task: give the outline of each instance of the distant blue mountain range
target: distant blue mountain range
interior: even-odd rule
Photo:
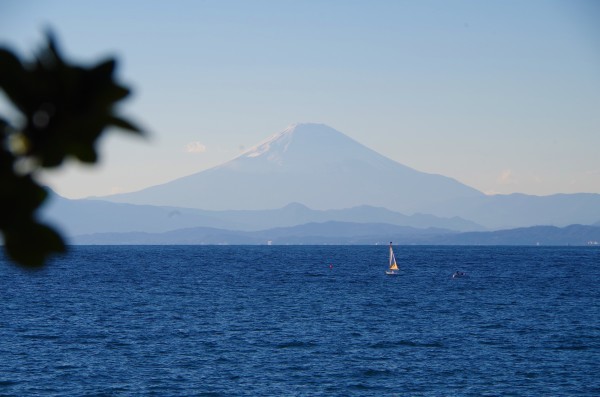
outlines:
[[[69,200],[52,193],[48,204],[42,212],[43,218],[60,228],[68,237],[84,234],[110,232],[143,232],[158,233],[184,228],[201,227],[243,231],[255,231],[280,227],[298,226],[306,223],[335,221],[355,223],[382,223],[419,229],[435,228],[459,231],[470,231],[485,230],[481,225],[457,217],[445,218],[422,214],[408,216],[381,208],[365,206],[336,210],[313,210],[301,204],[294,203],[278,209],[268,210],[209,211],[196,209],[115,203],[98,200]]]
[[[439,229],[420,229],[384,224],[363,224],[343,222],[327,222],[323,223],[311,223],[298,226],[250,232],[225,230],[212,228],[189,228],[160,233],[135,232],[121,233],[97,233],[74,237],[72,244],[138,245],[139,244],[174,245],[261,244],[289,245],[358,244],[387,244],[390,240],[397,244],[450,245],[575,245],[579,246],[588,245],[598,246],[600,242],[600,227],[592,226],[576,225],[560,228],[549,226],[542,226],[490,232],[468,232],[462,233]]]
[[[600,195],[591,193],[580,193],[576,194],[558,194],[547,196],[536,196],[521,194],[497,195],[451,200],[428,207],[428,213],[438,216],[456,216],[473,221],[490,229],[500,229],[541,225],[566,226],[572,224],[592,224],[600,220]]]
[[[448,177],[420,172],[386,158],[335,130],[322,124],[299,124],[290,127],[232,160],[217,167],[137,192],[94,199],[70,200],[54,195],[42,212],[42,217],[60,228],[69,237],[98,233],[175,233],[177,229],[205,228],[218,229],[229,235],[233,232],[254,232],[330,222],[343,222],[354,232],[352,236],[346,236],[343,229],[335,229],[339,235],[315,235],[326,240],[357,238],[367,231],[349,225],[383,224],[412,228],[409,233],[421,239],[424,230],[435,229],[448,231],[444,239],[436,237],[436,242],[459,238],[454,232],[474,232],[545,225],[559,227],[575,224],[587,225],[600,224],[600,194],[585,193],[538,196],[519,194],[489,196]],[[267,236],[241,233],[235,238],[261,242]],[[146,234],[147,239],[164,238]]]
[[[136,192],[105,197],[102,200],[125,203],[190,208],[214,211],[232,210],[247,211],[280,209],[296,201],[315,210],[341,210],[360,207],[385,209],[402,214],[428,214],[444,218],[459,218],[490,229],[496,229],[544,225],[565,226],[571,224],[589,224],[600,221],[600,194],[559,194],[548,196],[534,196],[519,194],[488,196],[449,177],[420,172],[383,156],[353,140],[342,133],[322,124],[296,124],[230,161],[214,168]],[[323,219],[314,214],[305,221],[354,220],[331,217]],[[385,221],[372,211],[363,221],[379,222]],[[258,214],[238,212],[235,217],[241,220]],[[465,230],[464,226],[448,225],[450,229]],[[243,221],[236,228],[244,228]],[[229,223],[233,218],[225,217]]]

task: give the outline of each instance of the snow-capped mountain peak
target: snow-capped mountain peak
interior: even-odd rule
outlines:
[[[166,205],[207,209],[261,209],[280,208],[292,202],[298,202],[315,209],[335,209],[366,205],[376,206],[409,213],[426,203],[440,200],[476,196],[481,193],[450,178],[419,172],[379,154],[338,131],[323,124],[303,123],[292,125],[259,144],[232,160],[217,167],[137,192],[110,197],[115,201],[145,204]]]

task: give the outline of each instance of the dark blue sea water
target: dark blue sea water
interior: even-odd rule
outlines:
[[[70,256],[54,261],[42,271],[26,272],[0,260],[0,396],[503,396],[599,396],[600,390],[600,248],[487,247],[397,247],[396,254],[402,270],[402,276],[385,276],[388,252],[386,246],[91,246],[73,247]],[[466,271],[468,277],[451,279],[454,270]]]

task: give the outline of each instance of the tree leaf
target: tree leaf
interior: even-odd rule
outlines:
[[[27,78],[27,72],[17,56],[7,49],[0,48],[0,87],[5,93],[8,98],[21,110],[22,110],[26,103],[27,93],[24,89],[24,83]]]
[[[133,124],[129,121],[125,119],[113,115],[110,120],[110,124],[111,124],[116,127],[141,135],[143,135],[143,131],[137,126]]]
[[[18,164],[36,164],[42,169],[61,165],[66,157],[72,156],[86,163],[97,163],[96,141],[109,127],[115,127],[141,135],[143,131],[135,125],[115,114],[116,104],[130,94],[130,90],[116,82],[113,77],[117,64],[116,59],[107,59],[90,68],[67,62],[62,58],[53,34],[49,31],[47,35],[47,44],[34,61],[27,64],[21,61],[17,55],[7,49],[0,48],[0,88],[23,115],[24,124],[12,127],[0,116],[0,229],[4,237],[5,248],[12,259],[25,266],[35,267],[41,265],[51,254],[65,251],[66,247],[60,235],[47,225],[38,222],[35,217],[36,212],[47,197],[47,193],[33,177],[36,170],[16,171]],[[20,152],[9,148],[9,140],[21,136],[27,143]]]
[[[11,233],[5,233],[5,248],[8,255],[14,260],[20,264],[30,268],[34,268],[42,266],[50,255],[60,253],[66,253],[66,246],[60,235],[47,225],[32,221],[28,223],[21,224],[19,228],[12,230]]]

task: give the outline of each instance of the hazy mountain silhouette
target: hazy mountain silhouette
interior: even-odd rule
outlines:
[[[564,194],[558,194],[546,196],[536,196],[515,193],[508,195],[499,195],[464,198],[427,206],[426,212],[440,217],[457,216],[468,219],[492,229],[505,229],[538,225],[552,225],[562,227],[573,224],[581,224],[588,225],[593,223],[600,218],[600,195],[592,193]]]
[[[135,232],[125,233],[97,233],[74,237],[74,244],[188,244],[192,245],[215,244],[267,244],[270,240],[275,244],[363,244],[388,243],[390,238],[397,240],[416,239],[455,233],[447,230],[434,228],[424,229],[376,223],[356,223],[331,221],[322,223],[309,223],[297,226],[256,231],[236,231],[211,228],[191,228],[181,229],[160,233]]]
[[[460,245],[598,245],[600,241],[600,227],[577,225],[572,225],[562,228],[550,226],[539,226],[489,232],[469,232],[461,233],[440,229],[420,229],[377,223],[324,222],[326,223],[310,223],[292,227],[271,229],[251,232],[226,230],[213,228],[189,228],[160,233],[134,232],[124,233],[98,233],[78,236],[72,241],[76,244],[188,244],[192,245],[213,244],[266,244],[270,241],[274,244],[386,244],[390,240],[397,244]]]
[[[360,222],[383,222],[420,227],[439,226],[457,230],[476,230],[467,225],[458,226],[460,222],[469,221],[489,229],[503,229],[541,225],[565,226],[572,224],[590,224],[600,219],[600,194],[587,193],[540,196],[517,194],[488,196],[451,178],[417,171],[376,153],[334,129],[321,124],[296,124],[232,160],[214,168],[135,192],[102,198],[117,202],[210,210],[219,212],[218,223],[200,223],[212,227],[233,227],[237,230],[249,230],[247,219],[256,227],[293,226],[288,220],[304,218],[304,222],[321,222],[332,220],[355,222],[361,207],[364,215]],[[383,217],[398,218],[398,214],[383,214],[381,208],[405,214],[431,214],[438,218],[427,221],[420,215],[398,222]],[[261,223],[259,216],[279,217],[282,223]],[[280,211],[290,203],[301,203],[313,209],[296,208]],[[352,209],[351,218],[345,218],[343,212],[347,207]],[[330,212],[324,217],[315,211],[341,211],[336,214]],[[449,224],[439,225],[438,219],[444,217]],[[225,214],[225,210],[236,210],[235,214]],[[216,214],[203,213],[198,215],[211,217]],[[419,216],[424,223],[414,223]],[[449,222],[453,217],[459,222]]]
[[[297,203],[293,203],[279,209],[265,210],[256,210],[212,211],[186,208],[128,204],[86,199],[74,200],[63,198],[53,192],[42,212],[42,218],[58,227],[66,236],[74,236],[84,234],[110,232],[143,232],[155,233],[194,227],[202,227],[246,231],[254,231],[280,227],[295,226],[311,222],[341,221],[359,223],[372,223],[376,222],[418,228],[440,228],[461,231],[470,231],[483,230],[482,226],[457,217],[449,218],[441,218],[429,215],[419,214],[408,216],[382,208],[364,206],[338,210],[314,210]]]
[[[436,236],[435,243],[442,245],[522,245],[563,246],[572,245],[581,246],[590,245],[597,246],[600,242],[600,227],[583,225],[570,225],[561,228],[553,226],[536,226],[524,228],[501,230],[490,232],[469,232]]]
[[[437,202],[484,196],[481,192],[448,177],[420,172],[385,157],[351,139],[342,133],[322,124],[296,124],[236,158],[219,166],[160,185],[147,188],[137,192],[109,196],[102,199],[118,202],[196,208],[211,210],[250,210],[280,208],[292,202],[298,202],[314,209],[339,209],[366,205],[385,208],[399,212],[412,213]]]

